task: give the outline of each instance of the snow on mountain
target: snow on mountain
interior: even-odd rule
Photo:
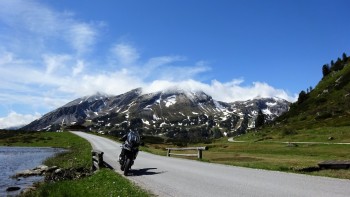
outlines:
[[[251,100],[228,103],[214,100],[212,97],[201,91],[190,91],[178,89],[170,89],[153,93],[143,94],[141,89],[139,88],[117,96],[98,94],[77,99],[45,115],[41,118],[23,127],[26,130],[56,130],[64,126],[80,125],[92,131],[121,132],[125,131],[131,119],[140,119],[140,122],[144,124],[143,132],[153,135],[159,135],[166,136],[170,138],[183,137],[208,137],[219,134],[212,129],[216,128],[220,130],[221,134],[236,135],[243,133],[247,130],[255,127],[255,120],[260,109],[265,114],[267,123],[285,112],[289,110],[289,102],[278,98],[256,98]]]

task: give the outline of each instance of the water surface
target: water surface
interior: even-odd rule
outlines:
[[[53,148],[21,147],[4,147],[0,146],[0,196],[12,196],[16,195],[23,189],[31,185],[35,182],[43,180],[43,177],[39,176],[34,176],[25,178],[19,177],[21,178],[16,179],[10,178],[17,172],[22,171],[28,169],[32,169],[39,165],[41,165],[45,159],[54,155],[55,154],[63,151],[63,149],[57,148]],[[6,189],[12,186],[16,186],[21,188],[21,190],[14,192],[6,192]]]

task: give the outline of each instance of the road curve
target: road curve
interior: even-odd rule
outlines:
[[[221,196],[313,196],[330,196],[334,197],[341,196],[349,196],[350,192],[350,180],[337,179],[324,177],[320,177],[289,173],[253,169],[201,162],[183,159],[159,156],[143,152],[140,152],[131,171],[132,175],[127,177],[143,188],[159,196]],[[115,171],[121,174],[117,161],[117,157],[120,152],[120,144],[105,138],[81,132],[72,132],[86,139],[92,144],[93,148],[104,152],[104,160],[115,169]]]

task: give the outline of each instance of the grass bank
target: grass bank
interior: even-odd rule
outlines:
[[[93,175],[79,180],[71,180],[61,181],[54,183],[48,183],[41,185],[35,193],[31,193],[23,196],[66,196],[83,197],[114,196],[132,196],[139,197],[150,196],[150,194],[133,184],[129,181],[113,171],[108,169],[102,169]]]
[[[89,142],[69,132],[55,133],[57,132],[36,132],[14,131],[2,131],[0,133],[0,146],[13,146],[36,147],[56,147],[68,149],[68,151],[58,154],[54,157],[47,159],[43,164],[50,166],[58,166],[65,169],[77,169],[82,168],[87,169],[91,169],[91,146]],[[36,191],[27,194],[24,196],[150,196],[149,193],[141,189],[123,177],[111,170],[107,169],[103,169],[92,175],[78,180],[68,180],[51,183],[40,183]]]

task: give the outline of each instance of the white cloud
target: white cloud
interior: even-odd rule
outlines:
[[[234,79],[229,82],[221,82],[217,79],[206,84],[197,78],[202,74],[211,71],[210,63],[202,60],[192,63],[186,57],[177,55],[162,56],[143,58],[136,47],[124,42],[115,43],[108,49],[99,49],[102,55],[104,51],[106,55],[95,60],[95,56],[89,53],[93,51],[99,34],[98,28],[104,25],[91,22],[82,22],[74,17],[74,13],[64,12],[58,12],[42,4],[29,0],[2,0],[0,4],[0,41],[2,45],[0,49],[0,102],[8,109],[17,104],[27,107],[33,111],[38,108],[44,108],[48,111],[58,107],[78,97],[101,92],[115,95],[124,93],[134,88],[142,87],[147,92],[157,91],[176,86],[186,89],[195,90],[202,90],[211,95],[217,100],[229,102],[250,99],[258,96],[265,97],[277,96],[291,101],[295,100],[296,96],[291,96],[284,90],[275,88],[264,82],[255,82],[248,85],[243,85],[244,79]],[[13,112],[0,120],[6,120],[10,117],[26,117],[26,115],[17,114]]]
[[[68,55],[44,55],[43,58],[44,63],[46,67],[46,74],[51,74],[54,72],[55,72],[60,69],[64,69],[66,64],[67,64],[67,61],[71,60],[71,57]]]
[[[70,26],[68,37],[68,39],[73,47],[78,53],[79,54],[89,51],[90,47],[94,44],[97,33],[93,27],[91,25],[83,23],[74,23],[68,26]]]
[[[201,73],[202,73],[206,72],[210,70],[210,67],[206,66],[183,66],[185,67],[179,66],[167,66],[167,67],[162,69],[162,71],[158,73],[159,78],[163,80],[177,81],[181,81],[193,78]]]
[[[77,66],[73,67],[73,76],[75,76],[81,73],[83,70],[85,66],[83,60],[78,60],[76,65]]]
[[[4,129],[14,127],[23,126],[41,117],[42,116],[38,113],[32,114],[20,114],[13,111],[12,111],[5,117],[0,118],[0,129]]]
[[[136,62],[139,58],[139,54],[135,48],[130,45],[123,43],[118,43],[120,44],[116,44],[111,50],[112,54],[112,56],[113,54],[117,61],[116,63],[123,66],[128,66]]]
[[[192,90],[202,90],[217,100],[228,102],[251,99],[255,97],[279,97],[291,101],[295,101],[296,97],[291,96],[285,91],[281,89],[277,89],[263,82],[255,82],[249,85],[243,85],[244,79],[233,79],[232,81],[224,83],[217,80],[214,80],[209,83],[205,83],[195,79],[198,74],[211,70],[209,66],[199,66],[196,64],[193,66],[175,66],[178,63],[182,64],[186,59],[182,57],[174,56],[166,56],[150,58],[143,63],[139,60],[138,64],[131,67],[116,69],[113,71],[101,70],[103,71],[90,72],[85,69],[84,60],[80,59],[76,60],[73,57],[65,55],[54,55],[46,56],[42,60],[45,69],[38,68],[27,63],[31,61],[17,60],[14,55],[10,56],[7,66],[0,66],[0,72],[5,75],[0,80],[3,84],[9,84],[13,89],[0,86],[0,88],[4,91],[0,99],[5,103],[13,103],[14,101],[31,105],[43,105],[52,110],[53,108],[58,107],[75,98],[93,94],[97,92],[102,92],[113,95],[121,94],[135,88],[142,87],[145,92],[151,92],[158,91],[176,86],[180,88]],[[7,97],[13,93],[13,98]]]
[[[250,85],[246,86],[242,86],[243,80],[241,79],[237,79],[227,83],[223,83],[216,80],[214,80],[209,84],[194,80],[189,79],[180,82],[164,80],[156,80],[149,84],[145,84],[144,91],[147,93],[176,87],[182,89],[193,91],[201,90],[210,95],[215,99],[221,101],[228,102],[241,101],[251,99],[257,97],[277,97],[285,99],[289,101],[295,101],[297,95],[291,96],[285,91],[281,89],[277,89],[271,86],[266,83],[259,82],[255,82]]]
[[[12,27],[24,29],[28,31],[42,34],[46,35],[47,34],[52,34],[60,28],[60,13],[54,12],[48,8],[34,1],[27,0],[2,0],[0,3],[0,20],[9,26]]]
[[[66,83],[62,83],[57,89],[62,93],[71,94],[77,97],[82,96],[89,95],[93,94],[97,92],[101,92],[109,94],[121,94],[134,88],[142,87],[144,83],[140,77],[134,76],[122,69],[122,70],[116,72],[104,73],[97,73],[93,75],[87,75],[89,74],[82,75],[78,77],[72,78],[66,78]]]
[[[32,50],[44,50],[54,45],[56,49],[60,47],[56,44],[63,45],[62,41],[65,41],[67,45],[66,47],[70,46],[73,51],[78,55],[81,55],[90,50],[98,35],[98,29],[102,27],[101,22],[80,22],[74,18],[74,13],[68,12],[58,12],[45,5],[32,0],[4,0],[0,2],[0,22],[6,25],[4,29],[9,29],[8,33],[17,35],[15,37],[11,37],[11,35],[6,35],[7,40],[6,45],[17,50],[24,45]],[[30,51],[26,51],[22,49],[22,52],[30,53]]]
[[[3,53],[5,54],[0,54],[0,65],[4,65],[9,63],[13,61],[13,54],[8,52]]]

